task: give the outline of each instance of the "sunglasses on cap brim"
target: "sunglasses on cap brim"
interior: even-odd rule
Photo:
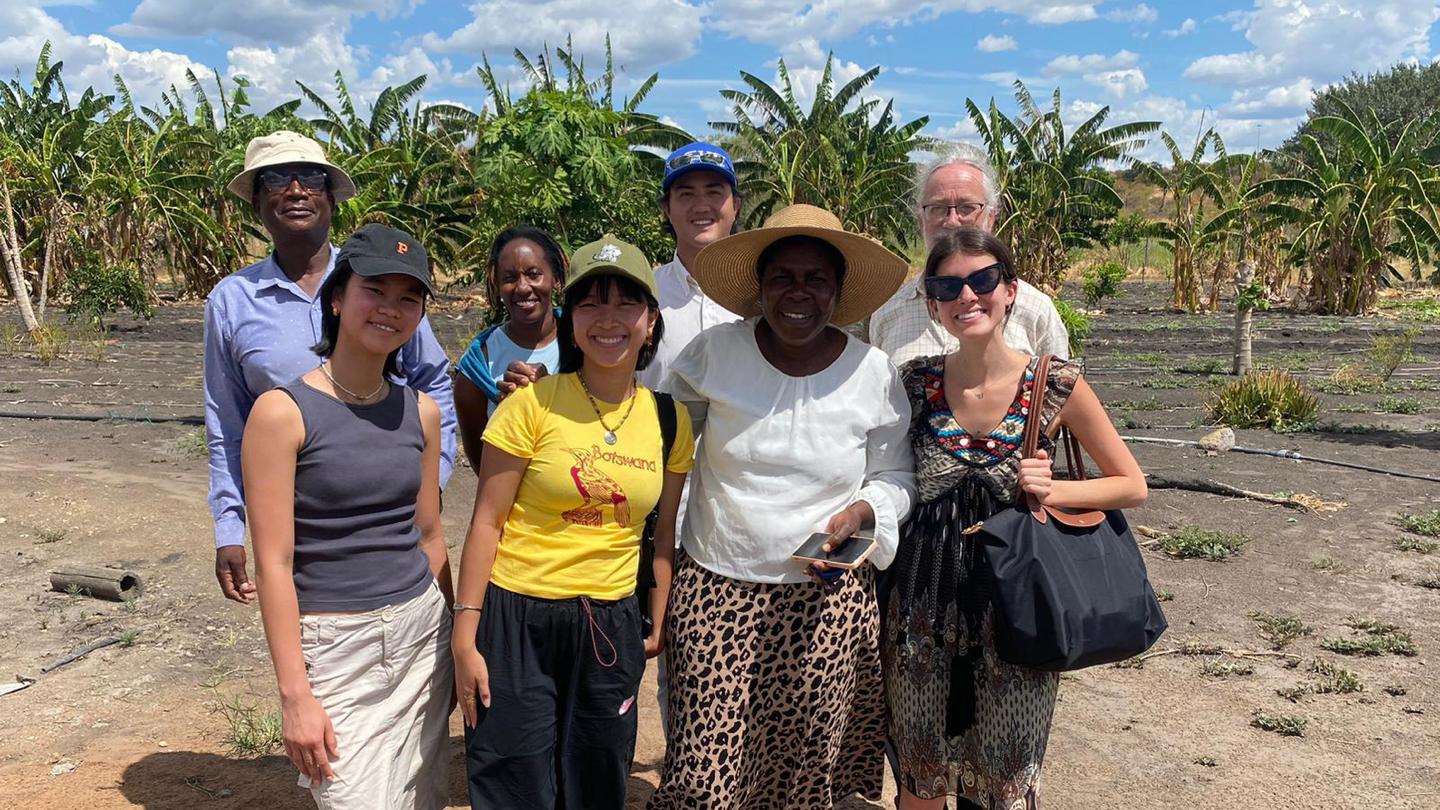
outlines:
[[[673,171],[692,165],[701,164],[720,168],[724,168],[727,162],[725,156],[717,152],[709,151],[698,151],[686,153],[672,157],[667,163],[667,169]]]
[[[973,272],[966,276],[933,276],[925,279],[924,287],[927,298],[938,301],[947,302],[955,300],[959,297],[964,287],[968,286],[978,296],[985,295],[995,290],[1001,283],[1006,266],[999,261]]]

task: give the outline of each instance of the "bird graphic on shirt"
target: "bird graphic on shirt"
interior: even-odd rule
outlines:
[[[580,506],[562,513],[561,518],[573,524],[599,526],[603,523],[602,507],[610,506],[614,509],[616,525],[630,526],[630,511],[627,497],[617,481],[597,468],[594,460],[601,452],[597,445],[588,450],[577,450],[571,447],[569,451],[576,459],[576,464],[570,470],[572,478],[582,499]]]

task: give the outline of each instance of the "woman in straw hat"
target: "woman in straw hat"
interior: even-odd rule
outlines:
[[[773,215],[763,228],[722,239],[701,251],[692,272],[706,294],[746,320],[709,328],[676,358],[669,381],[675,398],[688,406],[701,444],[683,534],[685,557],[675,573],[667,638],[671,723],[661,783],[648,806],[658,808],[828,807],[854,792],[878,800],[883,773],[884,726],[874,568],[889,565],[913,496],[913,461],[907,437],[910,409],[897,373],[884,354],[838,328],[862,319],[892,295],[907,273],[904,261],[867,237],[845,232],[832,213],[796,204]],[[813,533],[825,533],[836,547],[862,529],[873,529],[877,549],[854,571],[809,569],[791,556]]]
[[[955,353],[912,360],[900,370],[914,414],[912,440],[916,458],[919,503],[904,527],[900,554],[891,570],[882,645],[891,739],[897,755],[901,810],[939,810],[953,794],[960,810],[1036,810],[1039,778],[1060,676],[1007,664],[995,653],[984,556],[961,531],[1030,495],[1044,504],[1085,509],[1111,509],[1138,506],[1147,495],[1143,475],[1074,361],[1051,361],[1043,401],[1031,399],[1039,358],[1006,347],[1004,332],[1019,286],[1015,261],[1005,244],[981,229],[962,228],[944,233],[931,248],[922,279],[931,317],[960,343]],[[1052,481],[1049,457],[1061,422],[1071,430],[1105,475],[1085,481]],[[1028,418],[1040,419],[1042,449],[1034,459],[1019,459],[1019,449]]]

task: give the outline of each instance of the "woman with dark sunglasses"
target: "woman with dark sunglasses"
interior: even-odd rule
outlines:
[[[900,371],[914,412],[911,427],[920,503],[904,527],[891,577],[881,645],[891,739],[897,758],[901,810],[939,809],[954,794],[958,810],[995,808],[1036,810],[1038,782],[1056,697],[1058,673],[1017,668],[996,655],[984,555],[966,529],[1030,495],[1043,504],[1084,509],[1111,509],[1137,506],[1147,497],[1143,474],[1114,428],[1077,362],[1051,360],[1044,401],[1031,400],[1038,358],[1007,348],[1002,335],[1019,287],[1014,258],[1005,244],[983,230],[965,227],[945,234],[931,247],[923,282],[930,316],[960,342],[957,352],[908,362]],[[1086,481],[1053,481],[1049,464],[1060,425],[1067,426],[1104,474]],[[1038,458],[1022,460],[1019,454],[1026,418],[1040,418],[1042,431]]]

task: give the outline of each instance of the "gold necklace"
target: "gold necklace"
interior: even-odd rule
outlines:
[[[631,394],[628,407],[624,415],[620,421],[613,429],[609,427],[600,411],[597,401],[588,389],[582,373],[577,370],[576,375],[589,402],[602,427],[605,431],[604,439],[607,444],[612,446],[616,444],[618,439],[616,433],[627,421],[633,409],[636,397],[633,390],[634,381],[632,376],[631,389]]]
[[[360,403],[364,403],[376,398],[385,387],[385,380],[383,374],[380,384],[374,391],[367,395],[360,395],[350,390],[338,382],[329,369],[329,362],[322,363],[320,368],[323,374],[338,390],[352,399]]]

